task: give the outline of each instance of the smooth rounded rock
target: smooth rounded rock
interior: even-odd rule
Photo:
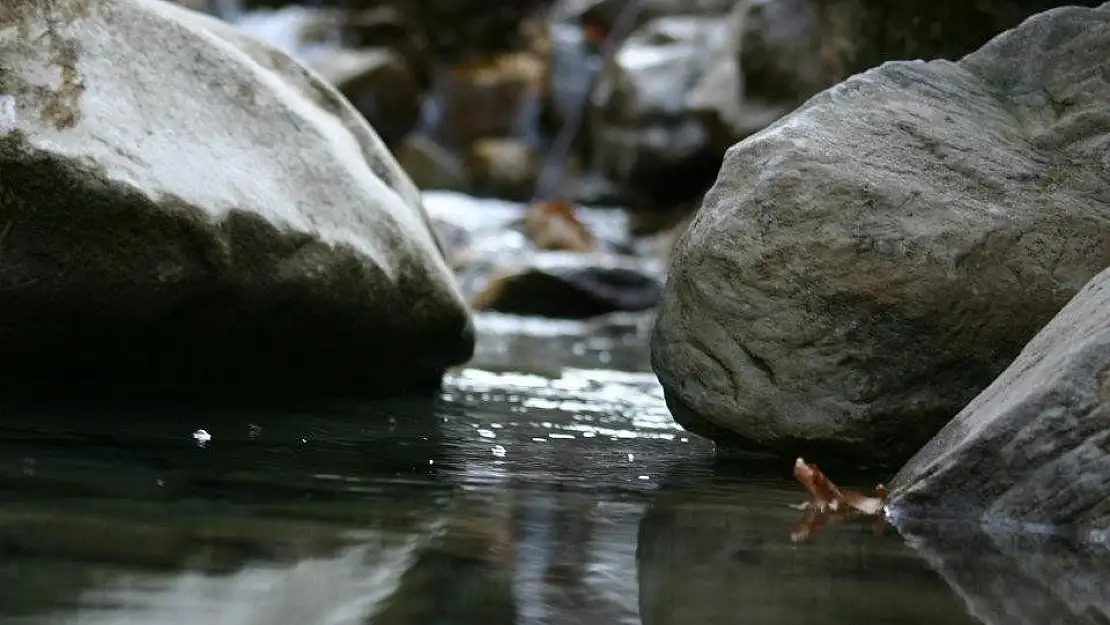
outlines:
[[[1110,264],[1110,179],[1106,174],[1110,119],[1110,4],[1097,9],[1064,8],[1037,15],[959,62],[892,62],[854,77],[810,99],[794,113],[729,149],[716,183],[675,250],[653,340],[653,362],[676,420],[727,445],[765,447],[788,455],[825,454],[893,462],[904,461],[1001,372],[1028,341],[1092,276]]]
[[[277,49],[247,37],[224,22],[157,0],[12,0],[0,8],[0,93],[14,99],[14,119],[0,138],[0,343],[5,353],[0,375],[6,386],[63,391],[120,388],[133,392],[272,393],[319,391],[391,392],[436,382],[446,367],[466,361],[473,351],[473,323],[423,209],[419,193],[369,125],[337,91]]]

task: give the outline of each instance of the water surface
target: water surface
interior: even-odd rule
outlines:
[[[485,315],[479,317],[480,347],[473,366],[450,372],[439,396],[377,402],[321,402],[262,408],[77,403],[4,405],[0,439],[0,622],[48,624],[443,624],[927,623],[975,623],[959,596],[895,532],[876,538],[867,526],[832,527],[811,544],[794,545],[787,538],[803,494],[785,467],[715,458],[710,444],[677,428],[666,411],[659,386],[647,368],[646,317],[617,317],[589,322],[549,322]]]

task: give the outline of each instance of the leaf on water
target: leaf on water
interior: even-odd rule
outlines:
[[[810,505],[819,508],[828,508],[835,511],[840,507],[843,497],[839,490],[820,470],[816,464],[807,464],[800,456],[796,461],[794,467],[794,475],[802,484],[810,494]]]
[[[878,497],[867,496],[855,491],[849,491],[843,492],[843,499],[846,504],[866,515],[877,515],[883,512],[885,504],[883,500]]]
[[[885,510],[888,490],[881,484],[877,485],[872,496],[865,495],[856,491],[848,490],[843,491],[827,478],[817,465],[807,463],[800,457],[795,460],[793,474],[809,493],[810,499],[799,506],[804,511],[803,518],[793,525],[790,532],[791,541],[797,542],[809,539],[821,530],[824,526],[860,518],[874,518],[872,529],[876,536],[881,536],[885,530]]]
[[[586,252],[597,251],[597,242],[593,235],[580,220],[573,205],[562,201],[549,201],[532,204],[522,218],[524,234],[540,249],[559,251]]]

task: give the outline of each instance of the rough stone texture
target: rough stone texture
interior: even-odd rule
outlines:
[[[653,362],[675,417],[688,428],[728,444],[757,445],[790,454],[831,452],[895,462],[904,460],[989,383],[1088,279],[1110,264],[1110,107],[1110,6],[1097,9],[1066,8],[1038,15],[959,62],[892,62],[855,77],[815,97],[795,112],[729,150],[716,184],[675,251],[653,343]]]
[[[17,0],[0,6],[0,93],[13,97],[15,105],[0,140],[0,222],[3,262],[0,266],[0,341],[5,353],[0,374],[5,383],[42,382],[52,391],[106,385],[130,388],[289,392],[336,388],[397,391],[407,385],[435,382],[445,367],[466,360],[473,350],[473,326],[414,187],[372,129],[337,92],[277,50],[248,38],[221,21],[156,0]]]
[[[955,60],[983,45],[997,34],[1016,25],[1029,16],[1055,7],[1073,5],[1094,7],[1101,3],[1097,0],[992,0],[988,1],[944,0],[925,2],[918,0],[890,0],[883,2],[864,0],[806,0],[821,23],[821,56],[829,72],[840,79],[891,60],[940,59]]]
[[[909,513],[975,515],[984,519],[1073,527],[1083,534],[1095,529],[1110,532],[1110,385],[1110,269],[1096,276],[1026,347],[1006,371],[971,402],[907,463],[892,482],[893,498],[902,509],[917,508]]]

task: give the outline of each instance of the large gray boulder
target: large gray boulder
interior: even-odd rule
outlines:
[[[244,391],[253,387],[272,392],[335,389],[392,391],[437,380],[445,367],[467,360],[473,349],[473,326],[423,209],[419,193],[368,124],[336,90],[274,48],[248,38],[221,21],[157,0],[10,0],[0,5],[0,308],[1,379],[12,386],[39,381],[55,392],[76,386]]]
[[[1091,277],[1110,264],[1110,136],[1110,3],[1096,9],[1060,8],[1035,16],[958,62],[892,62],[856,76],[810,99],[797,111],[730,149],[714,187],[674,252],[664,299],[653,336],[653,362],[677,421],[722,443],[770,448],[791,455],[821,451],[895,462],[904,461],[1008,365],[1024,345]]]
[[[1004,521],[1071,528],[1080,536],[1110,532],[1110,372],[1110,269],[1093,278],[1028,344],[1013,363],[907,463],[891,483],[893,501],[900,516],[973,516],[989,522]]]

